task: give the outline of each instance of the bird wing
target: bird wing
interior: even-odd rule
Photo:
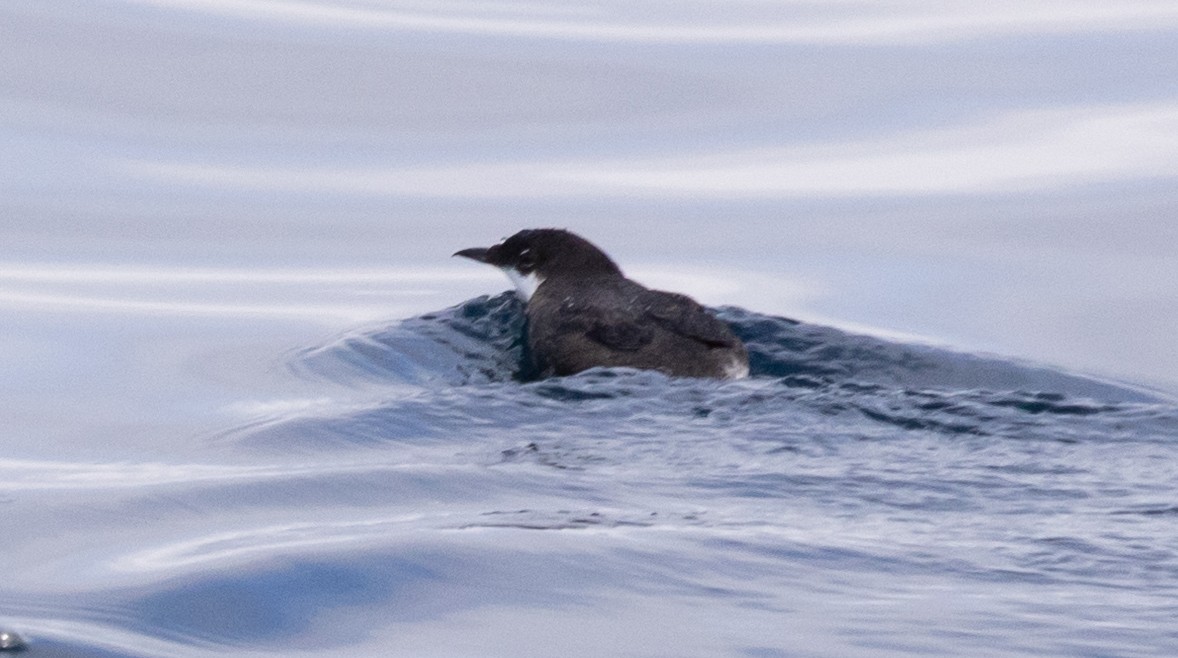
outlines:
[[[647,316],[655,320],[662,328],[679,335],[715,348],[737,346],[739,341],[726,324],[709,313],[699,304],[685,295],[661,291],[649,290],[642,296]]]
[[[734,347],[738,341],[726,324],[712,316],[700,305],[685,295],[648,289],[626,282],[631,303],[624,306],[588,303],[584,305],[570,303],[562,307],[564,321],[582,329],[586,337],[606,347],[621,351],[636,351],[653,341],[658,328],[698,342],[710,347]]]
[[[652,327],[631,321],[616,321],[612,322],[599,320],[594,322],[585,333],[588,338],[600,344],[615,350],[628,352],[637,351],[652,341],[655,333]]]

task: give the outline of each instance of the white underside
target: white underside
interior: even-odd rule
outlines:
[[[749,374],[749,368],[747,363],[734,358],[731,362],[724,367],[724,376],[728,379],[741,379],[746,378]]]
[[[543,281],[543,279],[534,273],[526,275],[522,274],[516,270],[509,268],[502,268],[505,273],[515,286],[517,295],[520,299],[526,303],[532,297],[536,290]]]

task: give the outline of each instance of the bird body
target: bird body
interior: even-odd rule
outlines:
[[[596,367],[625,367],[657,370],[672,376],[691,377],[740,378],[748,375],[747,350],[729,327],[688,296],[649,289],[625,277],[615,263],[594,245],[570,232],[557,229],[524,230],[493,247],[462,250],[454,254],[499,267],[509,274],[526,306],[529,348],[537,370],[544,376],[572,374]]]

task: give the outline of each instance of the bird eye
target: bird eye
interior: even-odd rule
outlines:
[[[518,265],[521,270],[530,270],[535,268],[537,262],[535,254],[530,250],[525,250],[520,253],[518,259]]]

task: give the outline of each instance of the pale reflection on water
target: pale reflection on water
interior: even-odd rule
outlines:
[[[444,267],[357,269],[232,268],[88,265],[0,264],[0,305],[26,311],[82,314],[91,313],[174,316],[219,315],[229,317],[288,317],[336,325],[400,316],[422,311],[444,299],[441,292],[451,293],[454,286],[484,280],[486,275]]]
[[[74,295],[53,287],[5,286],[2,298],[15,307],[125,312],[394,318],[426,308],[406,300],[421,289],[395,277],[378,287],[364,282],[374,270],[420,271],[424,277],[463,276],[439,264],[458,247],[488,243],[526,226],[565,226],[587,234],[631,270],[672,266],[748,277],[738,287],[771,292],[773,277],[819,294],[708,299],[910,334],[1173,388],[1178,365],[1168,335],[1178,321],[1175,207],[1177,100],[1164,81],[1178,78],[1172,49],[1178,18],[1172,2],[1020,2],[977,7],[970,3],[759,2],[615,3],[524,2],[468,3],[130,1],[103,4],[6,2],[4,22],[17,38],[3,40],[0,208],[0,260],[17,266],[208,268],[329,271],[357,278],[357,286],[328,289],[308,280],[304,299],[294,281],[274,300],[233,300],[212,286],[170,300],[141,295]],[[488,290],[471,279],[458,298]],[[684,291],[704,295],[699,277]]]
[[[154,161],[112,161],[107,169],[122,170],[133,179],[171,186],[196,186],[248,192],[337,194],[384,197],[505,198],[588,197],[594,199],[635,196],[790,198],[795,197],[1034,192],[1043,193],[1093,183],[1178,176],[1178,141],[1169,138],[1178,130],[1178,105],[1167,103],[1154,105],[1068,108],[1019,112],[988,119],[985,123],[907,132],[870,140],[783,147],[773,144],[730,152],[703,151],[661,159],[647,155],[637,160],[462,163],[448,168],[425,167],[346,169],[317,167],[300,169]]]

